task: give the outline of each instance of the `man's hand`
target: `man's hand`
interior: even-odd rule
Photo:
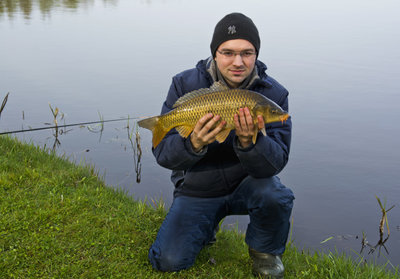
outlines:
[[[223,129],[226,124],[226,121],[222,121],[217,125],[218,121],[221,119],[219,115],[212,116],[214,115],[210,113],[199,119],[195,126],[193,131],[190,136],[190,140],[194,151],[198,152],[205,146],[215,141],[216,139],[216,135]]]
[[[255,133],[256,133],[263,128],[265,124],[262,116],[260,115],[257,116],[257,126],[254,125],[252,117],[249,110],[246,106],[245,108],[239,108],[239,114],[234,114],[234,119],[236,134],[238,137],[240,145],[244,148],[248,147],[252,143],[252,139]]]

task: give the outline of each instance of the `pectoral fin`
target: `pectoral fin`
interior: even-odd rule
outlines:
[[[255,133],[253,136],[252,141],[254,145],[256,142],[258,133]],[[268,134],[266,134],[266,130],[264,126],[261,130],[260,130],[264,137],[265,136]]]
[[[266,130],[264,126],[260,131],[262,132],[263,136],[264,136],[268,135],[266,134]]]
[[[179,126],[175,128],[182,137],[187,138],[189,136],[193,129],[193,127],[189,126]]]
[[[224,129],[216,135],[216,140],[220,143],[224,142],[228,136],[231,130],[229,129]]]
[[[257,135],[258,133],[254,133],[253,138],[252,136],[252,141],[254,145],[256,143]]]

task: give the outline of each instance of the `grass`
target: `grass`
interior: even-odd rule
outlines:
[[[0,136],[0,278],[208,278],[251,278],[251,265],[243,235],[235,231],[222,231],[218,233],[216,244],[202,250],[193,268],[177,273],[163,273],[152,270],[147,258],[148,250],[166,213],[161,202],[152,206],[145,201],[136,201],[124,193],[106,186],[91,166],[79,166],[31,144],[21,143],[9,137]],[[389,271],[383,267],[369,264],[358,264],[343,255],[310,253],[300,251],[290,243],[283,259],[286,269],[286,278],[399,278],[398,270]]]

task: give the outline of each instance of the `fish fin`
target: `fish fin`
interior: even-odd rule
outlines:
[[[181,126],[175,127],[175,128],[182,137],[187,138],[193,130],[193,127],[189,126],[185,126],[183,125]]]
[[[154,148],[158,145],[165,136],[167,134],[168,130],[163,129],[163,128],[160,121],[160,117],[158,116],[153,116],[155,117],[151,117],[143,119],[137,122],[138,125],[143,128],[149,129],[152,133],[153,134],[152,143]]]
[[[256,142],[258,133],[254,133],[254,136],[253,134],[252,141],[254,145]]]
[[[216,140],[220,143],[224,142],[228,136],[231,130],[229,129],[223,129],[223,130],[219,132],[216,136]]]
[[[181,105],[186,102],[191,100],[201,95],[206,94],[212,92],[209,88],[203,88],[193,91],[187,93],[181,97],[174,103],[173,108],[175,108]]]
[[[157,116],[153,116],[155,117],[151,117],[145,118],[141,120],[137,121],[137,123],[139,126],[140,127],[145,128],[151,131],[155,130],[154,129],[157,125],[159,121],[159,117]]]
[[[252,141],[254,145],[256,142],[258,133],[254,133],[253,138],[252,136]],[[266,130],[264,126],[263,128],[259,130],[263,135],[264,136],[268,135],[266,134]]]
[[[173,108],[175,108],[190,100],[191,100],[201,95],[203,95],[209,93],[220,91],[229,90],[229,87],[221,82],[220,81],[216,81],[209,87],[211,88],[203,88],[189,92],[185,94],[177,100],[173,106]]]
[[[260,131],[262,132],[263,136],[264,136],[268,135],[266,134],[266,130],[264,126]]]

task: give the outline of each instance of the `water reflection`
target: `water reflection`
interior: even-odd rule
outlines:
[[[31,19],[31,16],[35,9],[38,9],[43,16],[50,15],[52,10],[59,9],[66,9],[77,12],[78,8],[85,7],[93,6],[96,0],[5,0],[0,2],[0,19],[3,15],[7,15],[9,19],[13,19],[16,14],[22,14],[25,19]],[[103,3],[106,3],[116,5],[119,0],[102,0]]]

